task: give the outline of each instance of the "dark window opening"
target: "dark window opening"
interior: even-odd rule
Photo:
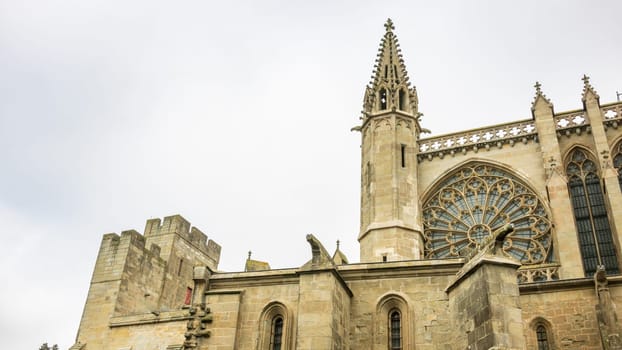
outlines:
[[[382,255],[382,260],[383,262],[387,262],[387,255],[385,254],[386,255]]]
[[[400,148],[401,154],[401,167],[404,168],[406,167],[406,159],[405,157],[406,145],[402,144]]]
[[[392,311],[389,316],[390,320],[390,340],[389,338],[390,343],[389,350],[402,350],[401,325],[401,316],[399,311]]]
[[[181,275],[183,264],[183,258],[181,258],[179,262],[177,274],[179,276]]]
[[[272,330],[271,344],[270,349],[273,350],[279,350],[281,349],[283,330],[283,319],[281,316],[277,316],[273,321]]]
[[[549,346],[548,337],[546,330],[546,328],[542,325],[538,325],[536,329],[536,333],[537,339],[538,350],[549,350]]]
[[[387,109],[387,93],[386,89],[382,88],[384,89],[380,89],[379,94],[380,110],[384,110]]]
[[[604,265],[607,274],[619,274],[618,262],[607,214],[604,196],[599,176],[596,171],[596,164],[588,158],[582,150],[575,150],[566,169],[569,178],[568,186],[571,197],[581,254],[582,256],[585,274],[589,277],[593,276],[599,265]]]
[[[384,78],[387,79],[388,79],[388,67],[386,64],[384,67]]]

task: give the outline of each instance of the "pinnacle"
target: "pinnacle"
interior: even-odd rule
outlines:
[[[599,96],[590,82],[590,77],[585,74],[584,74],[582,78],[584,84],[583,89],[583,100],[585,101],[586,96],[588,92],[591,92],[598,100]]]
[[[536,104],[540,98],[546,103],[550,106],[552,107],[552,103],[551,102],[542,91],[541,87],[542,87],[541,83],[537,80],[533,87],[536,89],[536,93],[534,99],[532,103],[532,110],[534,110],[536,105]]]

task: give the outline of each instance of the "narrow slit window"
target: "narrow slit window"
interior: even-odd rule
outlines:
[[[406,145],[402,144],[401,144],[400,148],[401,160],[401,167],[404,168],[406,167]]]
[[[184,260],[183,259],[182,257],[179,261],[178,269],[177,274],[177,276],[181,276],[182,269]]]

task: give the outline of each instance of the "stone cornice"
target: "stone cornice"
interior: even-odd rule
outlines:
[[[546,293],[584,289],[595,289],[594,280],[591,278],[578,278],[576,279],[570,279],[542,282],[524,283],[519,285],[520,294],[525,295],[542,293]],[[607,276],[608,282],[610,287],[622,287],[622,275]]]
[[[138,325],[169,322],[182,321],[190,319],[191,317],[186,309],[180,309],[182,310],[168,311],[154,311],[150,313],[138,314],[131,315],[117,316],[111,318],[109,324],[110,327],[116,327]]]

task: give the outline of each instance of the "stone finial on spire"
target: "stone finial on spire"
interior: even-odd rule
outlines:
[[[588,97],[591,97],[595,99],[598,104],[599,102],[599,96],[590,82],[590,77],[585,74],[584,74],[582,78],[581,78],[583,82],[584,86],[583,85],[582,100],[585,106],[585,102],[587,101]]]
[[[536,89],[536,94],[540,94],[542,93],[541,89],[541,85],[538,80],[537,82],[536,80],[536,82],[534,86]]]
[[[387,32],[390,32],[395,29],[393,22],[389,17],[384,25]]]
[[[537,80],[534,86],[535,90],[535,96],[531,107],[532,111],[532,115],[533,114],[536,108],[536,107],[541,101],[545,103],[548,107],[552,108],[553,106],[551,102],[542,91],[542,86],[540,82],[538,81]]]

